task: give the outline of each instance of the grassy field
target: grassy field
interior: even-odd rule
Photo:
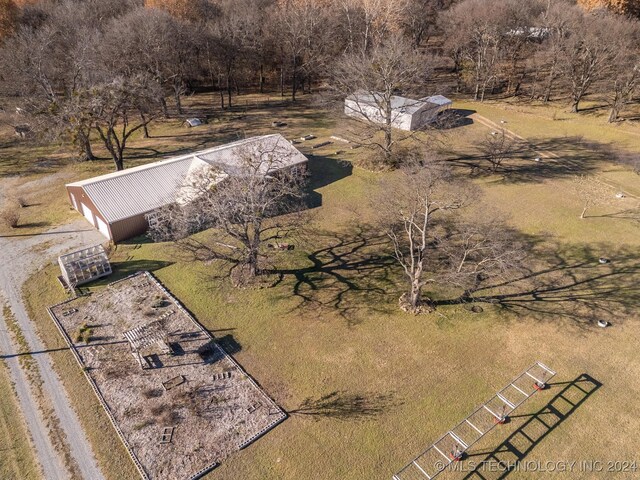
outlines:
[[[310,133],[320,138],[329,137],[331,121],[326,118],[315,115],[316,108],[306,100],[294,105],[290,101],[263,95],[245,95],[232,111],[222,112],[214,108],[216,98],[210,95],[199,95],[186,100],[189,110],[187,116],[209,117],[208,123],[200,127],[188,129],[181,119],[161,119],[149,126],[151,138],[142,138],[142,133],[136,133],[129,141],[125,163],[126,168],[189,152],[210,147],[249,136],[274,132],[271,121],[278,120],[288,123],[285,127],[277,128],[278,132],[291,139]],[[68,222],[74,214],[65,191],[64,184],[114,171],[114,164],[98,139],[93,141],[93,149],[99,160],[88,162],[75,162],[73,151],[59,146],[45,146],[28,143],[15,138],[7,128],[0,128],[0,210],[7,207],[15,208],[18,199],[22,197],[28,206],[20,209],[20,229],[11,229],[0,223],[0,235],[34,235]],[[336,145],[316,150],[317,154],[332,153]]]
[[[510,301],[483,305],[484,313],[472,313],[462,305],[442,305],[435,313],[422,316],[405,315],[396,308],[403,277],[390,259],[387,244],[371,225],[377,213],[367,198],[379,189],[381,176],[344,163],[351,157],[332,155],[335,145],[309,153],[314,189],[322,198],[322,206],[314,210],[305,239],[292,254],[284,253],[278,262],[280,281],[273,288],[237,290],[215,276],[218,267],[186,262],[169,245],[131,242],[113,250],[115,277],[149,268],[215,336],[239,349],[234,356],[291,417],[253,445],[236,454],[207,477],[214,479],[389,479],[391,475],[536,359],[559,371],[553,386],[523,405],[510,423],[497,428],[470,451],[472,461],[482,460],[510,437],[528,461],[638,461],[640,372],[638,320],[634,307],[639,298],[638,222],[615,215],[630,204],[606,206],[580,221],[580,203],[570,188],[571,176],[583,172],[607,175],[630,190],[640,191],[640,177],[607,162],[607,157],[583,141],[566,140],[578,135],[590,142],[614,142],[628,149],[636,148],[634,132],[603,124],[584,126],[583,117],[562,119],[563,130],[556,130],[552,113],[461,102],[458,106],[474,110],[495,121],[505,118],[509,129],[562,156],[555,164],[537,168],[527,161],[528,153],[508,164],[508,172],[476,179],[484,195],[475,208],[500,215],[532,242],[532,277],[509,285]],[[134,470],[69,352],[57,351],[52,356],[109,479],[130,478]],[[311,132],[321,139],[340,132],[310,105],[257,113],[206,126],[212,144],[227,139],[241,124],[250,134],[268,130],[272,118],[288,120],[288,138]],[[64,298],[56,283],[54,266],[39,271],[26,287],[25,296],[47,346],[53,350],[64,345],[43,308]],[[475,123],[449,132],[447,155],[463,175],[477,139],[486,134],[487,128]],[[587,321],[605,315],[614,325],[603,331]],[[608,471],[597,474],[573,473],[564,478],[612,478]],[[167,123],[153,129],[163,135],[175,134],[179,125]],[[542,478],[540,473],[516,472],[512,478]],[[181,137],[166,138],[166,151],[170,150]],[[610,265],[599,266],[599,255],[613,259]],[[575,384],[591,386],[578,391]],[[183,148],[201,143],[188,141]]]

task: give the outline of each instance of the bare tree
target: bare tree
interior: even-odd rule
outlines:
[[[561,59],[564,77],[568,83],[571,100],[571,112],[578,112],[580,102],[591,90],[594,84],[609,74],[619,55],[619,20],[610,15],[584,17],[584,22],[579,23],[567,38]]]
[[[406,40],[399,36],[393,36],[384,43],[375,45],[367,52],[348,53],[341,58],[334,67],[330,86],[341,103],[346,97],[352,101],[350,109],[362,119],[367,126],[368,133],[359,138],[359,142],[382,153],[384,166],[393,166],[394,147],[403,137],[394,131],[393,123],[397,114],[393,107],[394,99],[398,92],[410,90],[423,81],[428,74],[428,61],[410,46]],[[376,134],[381,134],[381,138]]]
[[[402,1],[394,0],[356,0],[363,14],[363,41],[362,48],[364,52],[368,51],[370,47],[388,37],[390,33],[398,31],[402,14]]]
[[[499,130],[501,131],[494,131],[487,134],[483,140],[479,143],[477,147],[484,159],[490,163],[492,172],[497,171],[502,165],[504,161],[512,156],[516,148],[516,142],[506,133],[504,129]]]
[[[611,107],[608,121],[611,123],[618,121],[620,113],[624,106],[631,102],[637,86],[640,81],[640,60],[637,60],[635,64],[626,61],[622,66],[622,71],[619,70],[615,76],[613,87],[609,99],[609,103]]]
[[[472,87],[475,100],[483,101],[487,93],[505,85],[508,93],[517,94],[526,74],[524,59],[529,58],[543,37],[544,29],[537,27],[537,19],[543,9],[542,1],[532,0],[524,3],[518,0],[466,0],[457,3],[442,15],[443,31],[446,32],[443,42],[445,50],[453,60],[459,86],[466,82]]]
[[[547,31],[537,56],[541,61],[541,75],[544,79],[542,96],[544,103],[549,102],[555,86],[563,71],[563,61],[567,39],[571,32],[578,28],[583,17],[583,13],[578,7],[568,4],[563,0],[557,0],[549,2],[540,19],[540,25]]]
[[[213,65],[217,71],[219,91],[225,90],[227,95],[227,107],[231,108],[234,85],[237,94],[239,90],[237,80],[239,67],[247,52],[246,36],[250,30],[250,25],[247,25],[247,17],[241,15],[242,11],[238,11],[236,2],[227,0],[221,3],[221,17],[209,19],[206,32],[209,38],[210,45],[209,49],[214,63],[209,65],[209,69]],[[224,109],[224,100],[221,92],[221,105]]]
[[[116,74],[126,77],[142,73],[163,88],[155,90],[165,118],[169,114],[165,96],[173,96],[178,114],[183,114],[182,97],[185,91],[186,79],[195,75],[196,57],[194,52],[198,43],[193,32],[194,28],[185,24],[162,9],[156,8],[137,8],[111,22],[110,28],[99,38],[99,42],[94,50],[99,62],[102,77],[108,79]]]
[[[527,250],[525,242],[520,239],[521,235],[506,226],[504,220],[497,218],[485,219],[475,212],[471,219],[457,219],[444,227],[437,240],[439,250],[445,259],[440,277],[442,283],[462,289],[460,301],[466,302],[473,301],[474,292],[486,285],[510,281],[515,273],[523,272],[526,267]]]
[[[264,93],[267,71],[276,68],[277,58],[275,46],[278,42],[277,33],[277,28],[274,28],[273,22],[278,20],[270,13],[271,0],[244,0],[235,2],[237,9],[241,9],[246,26],[245,52],[247,63],[253,74],[257,73],[259,92]]]
[[[455,0],[405,0],[401,3],[402,9],[399,21],[405,33],[410,36],[415,47],[418,48],[428,42],[431,37],[440,31],[438,20],[439,15],[453,4]]]
[[[485,94],[490,84],[496,80],[503,51],[501,41],[504,33],[496,20],[496,8],[489,8],[485,0],[467,0],[452,7],[443,18],[446,31],[451,32],[445,39],[445,48],[456,62],[458,73],[462,78],[465,74],[465,69],[470,69],[473,82],[474,100],[484,100]]]
[[[18,12],[18,8],[13,0],[0,0],[0,40],[12,33],[16,25],[19,14]]]
[[[135,0],[113,0],[106,2],[99,0],[89,0],[82,2],[64,0],[60,2],[44,2],[29,7],[24,19],[25,23],[9,38],[0,50],[0,85],[4,92],[19,98],[20,106],[35,133],[47,140],[64,140],[74,145],[81,159],[94,159],[90,138],[91,127],[88,89],[99,80],[99,76],[105,71],[104,58],[94,46],[99,45],[104,30],[110,28],[115,21],[134,8]],[[107,75],[113,79],[115,72],[109,68]]]
[[[155,215],[156,219],[151,224],[150,236],[158,240],[176,240],[180,248],[196,259],[204,261],[219,260],[231,263],[236,283],[241,284],[261,273],[263,261],[268,257],[269,242],[273,242],[271,248],[278,249],[282,240],[290,236],[300,228],[302,211],[305,197],[304,189],[306,176],[303,167],[286,167],[292,150],[279,142],[274,145],[263,143],[252,144],[242,147],[238,152],[236,168],[222,165],[218,168],[205,168],[191,179],[177,204],[159,210]],[[206,233],[195,236],[191,234],[210,227]]]
[[[214,7],[213,2],[209,2],[206,0],[144,0],[145,7],[165,10],[170,14],[175,17],[183,20],[196,21],[202,20]]]
[[[580,219],[586,218],[587,209],[595,207],[610,204],[613,197],[610,187],[600,181],[594,176],[581,175],[575,177],[573,180],[573,187],[575,192],[583,203],[583,207],[580,215]]]
[[[414,312],[418,312],[423,301],[422,290],[425,285],[437,282],[436,265],[439,261],[437,249],[437,222],[454,210],[461,208],[464,204],[467,192],[462,189],[443,165],[414,154],[393,178],[386,179],[383,186],[384,198],[376,198],[376,208],[381,211],[381,223],[391,241],[394,257],[402,268],[408,284],[408,290],[400,299],[402,308]]]
[[[635,91],[640,79],[640,43],[640,22],[620,18],[616,28],[617,32],[616,39],[617,48],[616,61],[612,64],[611,74],[606,76],[606,81],[603,92],[607,94],[609,104],[611,108],[609,118],[610,123],[617,121],[621,111],[627,104],[632,102]]]
[[[327,48],[330,42],[330,18],[327,13],[327,9],[314,0],[280,0],[277,18],[279,42],[282,52],[283,63],[281,67],[283,73],[288,62],[291,74],[292,100],[295,101],[297,92],[305,78],[301,78],[303,73],[310,77],[324,61]]]
[[[117,171],[124,169],[124,155],[128,140],[137,131],[143,128],[156,117],[159,112],[159,107],[157,103],[158,93],[154,91],[160,87],[150,79],[140,75],[129,78],[118,77],[109,82],[99,84],[91,88],[89,92],[91,94],[90,109],[91,124],[98,133],[105,147],[111,155]]]

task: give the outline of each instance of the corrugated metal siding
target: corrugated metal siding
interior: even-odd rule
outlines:
[[[116,176],[93,183],[86,184],[83,188],[106,219],[110,223],[149,211],[171,202],[175,197],[176,191],[181,185],[192,161],[191,157],[179,161],[159,164],[155,167],[136,171],[123,175]]]
[[[147,228],[144,214],[176,200],[176,196],[183,187],[190,168],[194,162],[206,162],[210,164],[237,167],[238,148],[255,145],[263,145],[276,153],[281,151],[283,160],[281,164],[275,165],[275,170],[306,162],[308,160],[279,133],[265,136],[251,138],[194,153],[101,176],[67,185],[68,191],[81,192],[75,195],[77,201],[81,200],[90,207],[93,213],[103,219],[110,227],[113,240],[117,241],[141,233]],[[129,224],[121,221],[131,218],[137,218]],[[142,221],[146,226],[142,229]]]
[[[81,187],[67,185],[66,187],[70,202],[73,206],[71,199],[72,192],[77,202],[77,206],[76,210],[78,210],[80,214],[84,214],[81,210],[81,205],[84,204],[93,214],[95,218],[99,218],[104,221],[109,228],[109,223],[99,211],[96,207],[92,200]],[[94,218],[94,224],[97,224],[97,222]]]
[[[135,236],[143,234],[149,228],[144,213],[136,216],[128,218],[115,222],[110,225],[112,236],[113,243],[117,243]]]
[[[307,162],[307,158],[279,133],[265,136],[252,138],[242,142],[237,142],[228,145],[224,148],[193,154],[198,158],[209,164],[218,166],[226,172],[231,173],[240,171],[246,157],[255,158],[262,157],[264,160],[258,170],[262,175]]]

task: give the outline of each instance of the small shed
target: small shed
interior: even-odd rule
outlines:
[[[190,119],[186,119],[184,123],[187,127],[195,127],[203,125],[203,122],[198,118],[188,118]]]
[[[97,245],[60,256],[58,260],[62,275],[61,276],[67,286],[72,288],[111,274],[112,270],[106,253],[102,245]]]

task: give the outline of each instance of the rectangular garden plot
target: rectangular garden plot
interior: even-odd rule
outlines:
[[[150,273],[142,272],[111,284],[99,293],[66,301],[50,308],[49,312],[71,348],[142,476],[146,479],[188,479],[197,478],[213,468],[233,452],[249,444],[285,418],[286,414],[267,395],[188,313]]]

